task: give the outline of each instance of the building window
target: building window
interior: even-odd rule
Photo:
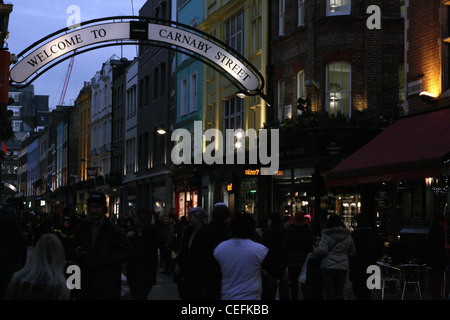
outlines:
[[[291,119],[292,117],[292,105],[288,105],[284,106],[284,119]]]
[[[327,65],[326,80],[327,85],[326,90],[326,103],[327,111],[331,114],[335,114],[342,113],[351,118],[351,67],[350,63],[344,62],[335,62]]]
[[[21,131],[21,125],[22,121],[13,121],[12,126],[14,132],[18,132]]]
[[[348,15],[350,14],[351,4],[351,0],[327,0],[327,15]]]
[[[257,0],[253,2],[253,6],[252,15],[253,13],[252,21],[253,43],[253,52],[255,53],[259,51],[262,47],[262,16],[261,18],[262,10],[262,2],[261,0]]]
[[[153,157],[152,164],[154,165],[156,164],[163,163],[164,159],[165,152],[164,147],[164,136],[154,132],[153,135],[153,151],[152,149]]]
[[[161,95],[161,89],[160,76],[159,72],[160,72],[159,68],[154,68],[153,73],[153,78],[154,82],[153,89],[153,100],[157,100]]]
[[[238,98],[234,97],[224,102],[224,129],[238,129],[242,128],[242,119],[243,103],[243,99]]]
[[[243,54],[243,13],[241,12],[227,21],[225,27],[225,40],[226,44],[237,51],[238,53]]]
[[[305,25],[305,0],[298,0],[298,26],[301,26]]]
[[[284,35],[285,17],[285,0],[279,0],[279,35],[282,36]]]
[[[399,104],[402,105],[405,103],[406,94],[405,85],[405,75],[404,64],[401,64],[399,68]]]
[[[196,72],[190,75],[190,94],[189,96],[190,100],[190,109],[189,107],[190,112],[193,112],[197,110],[197,74]]]
[[[305,74],[304,71],[299,71],[301,72],[297,73],[297,99],[300,98],[305,98],[306,96],[305,78]]]
[[[207,129],[212,128],[214,127],[215,123],[215,105],[213,104],[209,104],[207,110],[207,117],[208,121],[207,125]]]
[[[405,16],[405,0],[400,0],[400,16],[404,18]]]
[[[181,80],[181,85],[180,104],[180,116],[187,114],[188,100],[188,82],[187,78],[185,78]]]
[[[277,86],[277,95],[278,113],[278,117],[280,121],[283,119],[284,114],[284,110],[285,92],[285,83],[283,79],[282,79],[278,81]]]

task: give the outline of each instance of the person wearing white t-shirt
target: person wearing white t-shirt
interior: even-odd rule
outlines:
[[[233,238],[219,244],[214,251],[214,256],[220,265],[222,276],[222,285],[221,292],[222,300],[261,300],[262,288],[262,270],[266,268],[266,263],[269,270],[271,261],[267,261],[269,250],[267,247],[250,239],[254,235],[256,223],[252,216],[248,214],[236,214],[232,219],[230,223],[230,228]]]

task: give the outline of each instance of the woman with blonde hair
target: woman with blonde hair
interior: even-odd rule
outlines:
[[[64,272],[64,268],[66,263],[64,248],[62,243],[55,234],[44,234],[39,239],[29,259],[23,268],[13,274],[11,279],[5,292],[5,300],[70,300],[70,292],[67,286]]]

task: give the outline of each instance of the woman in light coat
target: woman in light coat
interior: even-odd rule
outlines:
[[[351,236],[351,232],[343,223],[338,215],[332,213],[327,220],[325,227],[322,231],[321,239],[318,245],[314,247],[314,254],[323,257],[320,265],[324,295],[325,300],[341,300],[345,298],[343,293],[349,269],[349,257],[355,255],[356,251],[354,242]]]

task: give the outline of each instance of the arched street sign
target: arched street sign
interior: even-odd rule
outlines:
[[[36,42],[18,55],[19,60],[10,70],[11,85],[22,84],[29,80],[27,85],[50,68],[70,57],[88,51],[106,46],[142,43],[153,45],[170,47],[204,61],[219,71],[241,90],[251,95],[261,93],[264,85],[264,79],[257,69],[240,54],[219,40],[197,29],[172,21],[153,18],[127,16],[129,17],[112,17],[93,20],[82,23],[80,28],[72,30],[66,28],[58,31]],[[109,20],[113,21],[105,23],[98,23]]]

